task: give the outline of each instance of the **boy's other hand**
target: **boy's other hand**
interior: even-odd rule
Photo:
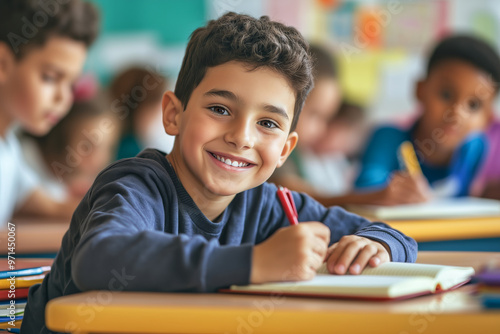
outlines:
[[[278,281],[296,281],[312,279],[315,275],[317,270],[322,264],[327,253],[328,246],[330,239],[330,229],[324,224],[317,222],[305,222],[297,225],[285,227],[278,230],[268,239],[254,247],[253,252],[251,274],[250,279],[251,283],[260,283]]]
[[[336,243],[329,247],[325,259],[328,271],[333,274],[346,274],[347,272],[351,274],[359,274],[368,265],[375,267],[382,263],[391,261],[390,251],[383,244],[370,239],[354,235],[349,235],[343,237]]]
[[[377,199],[375,204],[380,205],[396,205],[403,204],[422,203],[428,201],[431,197],[431,191],[427,179],[422,175],[410,175],[406,172],[394,172],[387,187],[379,192],[378,193]]]

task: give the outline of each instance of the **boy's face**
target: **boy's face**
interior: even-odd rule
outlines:
[[[80,73],[86,56],[86,47],[84,43],[63,37],[51,37],[43,46],[32,49],[20,60],[16,60],[11,52],[10,60],[3,59],[6,66],[2,66],[0,77],[0,111],[10,119],[19,121],[26,130],[36,135],[42,135],[46,133],[66,114],[70,107],[73,99],[72,86]]]
[[[88,190],[99,172],[111,162],[113,156],[115,156],[115,148],[119,135],[119,129],[118,124],[114,124],[105,131],[102,130],[104,122],[110,122],[109,116],[105,114],[86,119],[79,120],[77,124],[68,124],[73,126],[72,135],[67,144],[70,147],[75,148],[83,142],[89,142],[88,137],[88,133],[97,132],[101,134],[96,141],[90,141],[92,146],[85,158],[69,173],[63,175],[71,193],[82,197]],[[65,163],[66,156],[60,156],[58,162]]]
[[[348,122],[339,120],[331,121],[330,122],[327,127],[325,134],[319,142],[318,140],[314,146],[314,152],[321,154],[333,154],[331,153],[341,154],[347,156],[352,156],[359,152],[365,141],[368,131],[365,131],[362,122],[352,124]]]
[[[495,95],[495,88],[488,75],[467,62],[459,60],[448,60],[435,66],[424,81],[418,83],[417,90],[417,97],[424,109],[419,127],[430,139],[434,139],[439,147],[446,150],[453,150],[458,147],[468,134],[475,131],[484,131],[492,116],[492,106]]]
[[[270,69],[262,67],[251,71],[240,62],[229,62],[208,69],[202,81],[193,91],[185,110],[171,92],[165,94],[163,102],[165,130],[171,135],[177,135],[173,151],[168,156],[185,188],[198,191],[206,197],[217,196],[230,196],[259,185],[266,181],[277,167],[283,163],[296,144],[297,136],[295,132],[289,133],[294,112],[295,98],[294,92],[284,77]],[[173,102],[176,106],[175,111],[167,106]]]
[[[337,110],[341,100],[339,84],[334,80],[325,78],[317,80],[314,87],[307,98],[299,119],[296,130],[300,138],[299,147],[304,148],[311,148],[326,132],[328,123]]]

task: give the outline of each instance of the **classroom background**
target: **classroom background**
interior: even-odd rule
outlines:
[[[105,86],[116,73],[130,65],[137,65],[156,70],[169,78],[168,87],[173,89],[190,32],[229,10],[254,16],[268,15],[273,19],[297,27],[310,41],[324,44],[336,51],[340,80],[347,101],[365,106],[370,121],[378,122],[401,117],[401,119],[415,111],[414,84],[423,74],[425,56],[436,40],[448,32],[465,32],[474,34],[486,39],[498,49],[500,37],[500,7],[497,0],[273,0],[194,0],[178,1],[174,0],[122,1],[110,0],[91,0],[100,8],[102,17],[102,33],[91,51],[86,64],[86,71],[95,74],[101,83]],[[496,99],[496,113],[500,116],[500,101]]]

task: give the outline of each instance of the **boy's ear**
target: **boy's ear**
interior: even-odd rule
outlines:
[[[183,112],[182,104],[172,91],[168,91],[164,93],[162,100],[163,122],[164,128],[167,134],[174,136],[179,133],[179,122],[180,120],[178,116]]]
[[[425,80],[420,80],[416,83],[415,92],[415,96],[417,100],[417,101],[422,102],[425,88],[426,82]]]
[[[281,167],[296,146],[298,141],[298,136],[297,132],[294,131],[289,134],[283,149],[280,155],[279,162],[278,160],[277,168]]]
[[[5,80],[7,80],[8,73],[9,73],[13,63],[14,63],[14,56],[12,51],[5,42],[0,42],[0,82],[5,82]]]

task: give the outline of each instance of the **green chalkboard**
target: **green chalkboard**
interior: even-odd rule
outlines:
[[[154,31],[159,37],[159,42],[166,45],[171,44],[187,43],[189,37],[193,30],[206,24],[206,5],[204,0],[89,0],[98,6],[101,12],[102,22],[102,34],[115,33],[138,32]]]

